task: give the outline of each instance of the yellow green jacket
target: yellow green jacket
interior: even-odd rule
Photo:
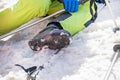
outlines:
[[[45,14],[49,14],[49,15],[59,10],[63,9],[63,4],[59,2],[56,0],[53,1],[53,2],[50,0],[19,0],[12,8],[8,8],[3,11],[0,12],[0,35],[6,34],[7,33],[19,27],[32,19],[36,17],[41,17],[47,15]],[[92,16],[91,15],[89,5],[90,7],[90,1],[89,1],[84,4],[82,4],[79,6],[79,10],[76,12],[72,13],[71,12],[72,16],[62,21],[60,21],[61,26],[62,24],[63,29],[67,30],[69,32],[73,35],[80,31],[81,30],[85,28],[85,25],[84,25],[87,21],[91,19]]]

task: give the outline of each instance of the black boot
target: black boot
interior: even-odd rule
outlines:
[[[61,29],[63,28],[58,27],[58,25],[53,24],[49,24],[46,28],[41,31],[30,41],[29,40],[29,44],[30,48],[34,51],[39,51],[40,50],[45,46],[46,46],[50,49],[54,50],[63,48],[68,45],[70,44],[70,37],[71,37],[70,33],[65,30]]]

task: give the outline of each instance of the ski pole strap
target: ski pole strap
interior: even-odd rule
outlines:
[[[86,27],[87,27],[96,20],[97,16],[97,6],[95,2],[95,0],[90,0],[90,11],[92,18],[84,24],[85,26]],[[93,9],[94,7],[94,11]],[[94,12],[95,10],[95,14]],[[92,9],[92,7],[93,7],[93,8]]]

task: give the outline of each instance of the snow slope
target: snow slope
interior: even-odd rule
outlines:
[[[40,28],[45,26],[45,25],[48,21],[43,22],[38,25],[32,27],[16,34],[14,37],[9,40],[5,42],[0,42],[0,80],[26,80],[26,73],[20,68],[13,65],[17,64],[21,64],[26,68],[33,66],[39,66],[44,64],[45,68],[46,69],[41,70],[37,76],[36,80],[103,80],[109,65],[110,65],[111,59],[114,52],[113,51],[113,47],[115,44],[119,44],[120,40],[120,31],[118,31],[115,35],[112,30],[115,26],[111,19],[111,17],[108,11],[106,6],[99,14],[96,23],[93,24],[87,28],[80,32],[74,36],[73,37],[72,43],[66,48],[62,49],[59,53],[60,54],[54,55],[55,51],[49,50],[43,50],[39,52],[34,52],[29,48],[28,43],[29,39],[30,39],[36,34],[40,31]],[[118,59],[113,69],[110,77],[109,80],[120,80],[120,68],[119,70],[120,64],[120,60]],[[119,5],[120,1],[116,0],[116,2],[112,2],[115,0],[111,0],[111,4],[114,4],[116,7],[113,7],[113,5],[112,6],[114,13],[116,17],[116,21],[120,27],[120,18],[119,11],[120,7],[116,5]],[[49,63],[47,62],[50,61]]]

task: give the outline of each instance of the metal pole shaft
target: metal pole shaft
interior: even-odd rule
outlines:
[[[108,80],[110,76],[110,74],[116,61],[117,61],[118,53],[119,55],[120,51],[119,49],[115,54],[115,56],[114,56],[112,61],[106,74],[104,80]]]
[[[117,61],[118,55],[120,52],[120,48],[118,48],[117,51],[116,50],[114,57],[113,55],[113,59],[111,63],[105,76],[104,80],[108,80],[110,76],[111,72],[116,61]],[[115,19],[115,16],[114,16],[110,5],[108,1],[109,0],[105,0],[107,6],[110,13],[112,17],[112,19],[115,25],[115,27],[113,27],[113,32],[115,33],[118,29],[119,31],[119,28]],[[115,44],[115,46],[116,46],[116,45]]]
[[[109,0],[105,0],[107,6],[110,13],[112,17],[113,23],[114,21],[115,27],[113,28],[118,28],[117,21],[116,23],[115,17],[113,13],[110,5],[108,1]]]

